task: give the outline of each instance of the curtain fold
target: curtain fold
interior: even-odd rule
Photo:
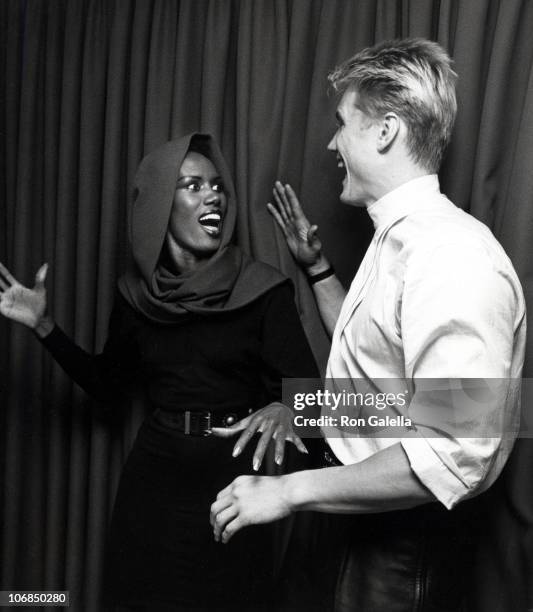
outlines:
[[[533,263],[530,254],[533,232],[533,2],[526,0],[398,0],[53,0],[6,0],[0,4],[1,144],[0,258],[22,282],[30,284],[43,260],[51,264],[47,283],[51,312],[62,327],[88,351],[102,348],[118,279],[127,262],[127,209],[135,170],[142,157],[165,140],[196,130],[210,131],[220,143],[232,170],[240,204],[237,228],[238,243],[254,256],[281,269],[294,279],[298,306],[317,359],[324,366],[329,347],[308,283],[298,270],[266,208],[276,179],[293,184],[311,220],[317,224],[325,249],[345,284],[351,281],[372,234],[372,226],[364,210],[339,205],[341,174],[326,147],[335,129],[335,97],[328,89],[327,74],[334,66],[365,46],[396,36],[424,36],[438,41],[452,53],[458,74],[459,111],[454,136],[441,173],[442,188],[454,202],[488,224],[505,247],[522,280],[529,309],[533,313]],[[0,321],[1,554],[1,589],[70,589],[73,610],[100,610],[102,558],[107,523],[121,467],[143,414],[140,406],[107,415],[67,379],[26,329]],[[533,608],[533,480],[528,476],[533,460],[533,443],[521,439],[494,491],[484,519],[485,537],[479,546],[474,610],[504,612]],[[533,372],[529,339],[525,376]]]

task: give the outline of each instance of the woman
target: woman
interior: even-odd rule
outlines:
[[[115,605],[136,609],[254,609],[267,599],[271,586],[268,533],[264,527],[255,528],[225,545],[214,541],[209,524],[209,508],[217,492],[238,475],[259,470],[268,442],[274,438],[276,463],[283,461],[285,439],[293,442],[304,453],[306,448],[292,430],[290,410],[279,403],[282,377],[317,376],[316,368],[294,305],[291,284],[273,268],[251,260],[230,243],[236,221],[236,205],[232,183],[221,153],[210,136],[194,134],[163,145],[143,159],[136,176],[130,231],[133,262],[120,281],[103,354],[91,356],[72,343],[46,314],[45,265],[38,271],[34,290],[21,286],[2,265],[0,269],[0,313],[33,328],[47,349],[76,382],[97,399],[115,402],[139,386],[152,411],[141,427],[122,474],[112,517],[106,568],[106,598]],[[248,441],[257,433],[261,433],[256,447]],[[235,445],[229,436],[242,431]]]

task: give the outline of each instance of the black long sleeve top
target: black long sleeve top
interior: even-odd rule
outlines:
[[[102,353],[94,356],[75,345],[58,326],[41,341],[66,372],[90,395],[101,401],[111,402],[128,393],[129,389],[141,387],[152,408],[167,411],[190,411],[235,412],[259,408],[272,401],[281,400],[281,378],[304,377],[319,377],[318,371],[294,304],[292,284],[287,282],[272,289],[250,304],[236,311],[204,316],[192,314],[184,316],[174,326],[153,323],[133,310],[118,293],[110,320],[108,337]]]

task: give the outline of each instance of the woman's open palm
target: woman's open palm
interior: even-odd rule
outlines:
[[[0,263],[0,314],[12,320],[23,324],[31,328],[35,328],[46,312],[47,300],[46,295],[45,282],[48,266],[47,264],[42,265],[37,272],[35,279],[35,284],[33,288],[26,287],[16,280],[2,263]]]

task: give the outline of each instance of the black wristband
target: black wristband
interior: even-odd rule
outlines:
[[[333,266],[330,265],[328,268],[321,272],[317,274],[308,277],[308,282],[309,280],[310,285],[312,285],[334,275],[335,273]]]

